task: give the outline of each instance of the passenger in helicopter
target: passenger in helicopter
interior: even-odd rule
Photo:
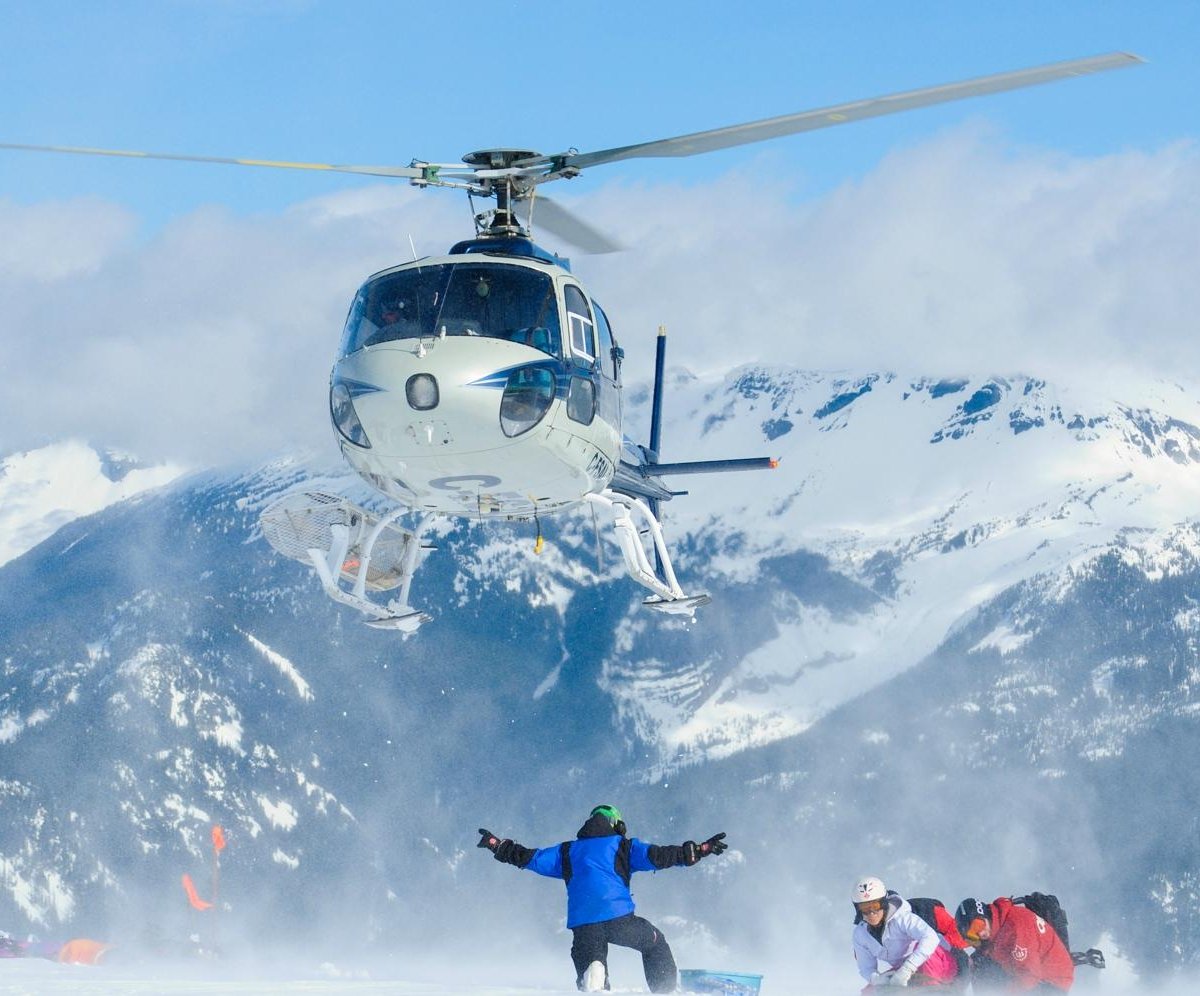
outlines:
[[[421,334],[416,307],[407,297],[394,296],[385,300],[381,307],[378,324],[380,328],[368,339],[368,344],[381,341],[412,337]]]
[[[528,345],[547,353],[553,353],[550,333],[548,329],[540,327],[526,327],[513,330],[508,337],[511,341],[524,345]]]

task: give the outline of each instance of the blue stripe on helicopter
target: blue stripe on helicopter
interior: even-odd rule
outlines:
[[[568,389],[571,375],[571,371],[558,361],[552,360],[539,362],[515,364],[495,371],[474,381],[468,382],[467,386],[475,386],[500,390],[505,388],[512,373],[517,370],[532,368],[540,368],[549,370],[555,377],[556,385],[556,396],[563,397]]]
[[[383,391],[379,386],[343,377],[337,377],[334,382],[336,384],[341,384],[346,387],[352,400],[366,395]]]

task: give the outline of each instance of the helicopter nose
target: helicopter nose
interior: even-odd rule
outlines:
[[[441,341],[422,351],[407,345],[382,344],[344,357],[335,368],[334,379],[372,384],[377,390],[356,396],[353,403],[364,434],[378,454],[388,456],[433,456],[484,449],[511,442],[511,437],[502,431],[500,407],[508,374],[494,376],[513,359],[501,350],[493,349],[491,341],[465,337]]]

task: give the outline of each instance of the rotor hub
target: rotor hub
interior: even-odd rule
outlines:
[[[535,151],[515,149],[488,149],[469,153],[463,156],[463,162],[473,167],[480,168],[501,169],[508,168],[528,160],[537,160],[545,158],[541,154]]]

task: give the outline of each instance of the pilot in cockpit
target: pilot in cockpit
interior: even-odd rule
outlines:
[[[413,302],[408,296],[392,295],[384,299],[379,311],[378,330],[370,337],[374,342],[408,337],[420,334],[417,310]]]

